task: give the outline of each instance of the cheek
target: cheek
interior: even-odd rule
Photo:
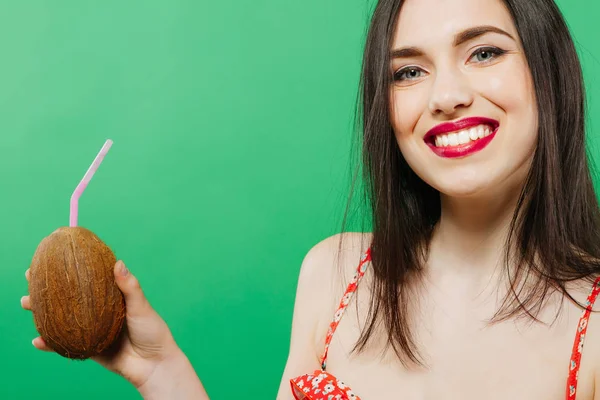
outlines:
[[[514,62],[503,63],[493,70],[493,75],[482,74],[474,79],[473,83],[478,89],[479,94],[504,114],[502,133],[497,139],[500,148],[504,151],[513,151],[514,162],[522,162],[529,157],[537,141],[537,111],[535,91],[531,77],[523,60],[515,59]]]
[[[429,150],[419,135],[414,134],[416,127],[426,113],[428,106],[428,89],[424,83],[420,85],[406,90],[405,89],[392,91],[391,96],[391,112],[392,126],[398,147],[404,158],[410,167],[415,173],[423,178],[427,176],[426,164],[424,154],[428,154]]]
[[[480,94],[490,102],[505,112],[508,119],[506,122],[510,125],[511,130],[518,128],[514,126],[517,123],[522,135],[524,130],[531,132],[535,132],[534,124],[537,119],[537,114],[535,96],[533,83],[524,62],[515,60],[515,62],[502,64],[495,70],[493,76],[486,74],[482,74],[474,79],[473,86],[478,88]]]
[[[489,89],[493,91],[498,91],[502,90],[503,83],[503,79],[499,77],[495,77],[489,80]]]
[[[425,88],[413,88],[410,90],[392,89],[390,95],[390,111],[392,126],[398,141],[406,140],[411,136],[417,123],[422,115],[424,110],[427,106],[427,96]]]

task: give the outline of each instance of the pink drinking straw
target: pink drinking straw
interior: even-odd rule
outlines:
[[[71,197],[70,204],[70,227],[76,227],[78,222],[78,203],[79,199],[106,155],[113,143],[109,138],[105,143],[89,168],[83,178],[75,189]]]

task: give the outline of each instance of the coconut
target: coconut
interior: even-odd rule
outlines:
[[[112,250],[91,231],[82,227],[62,227],[43,239],[35,251],[30,268],[29,290],[35,327],[48,346],[63,357],[82,360],[101,354],[110,349],[120,336],[125,321],[125,303],[123,295],[116,284],[113,271],[117,259]]]

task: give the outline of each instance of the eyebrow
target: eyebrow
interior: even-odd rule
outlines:
[[[453,46],[455,47],[474,39],[489,33],[495,33],[503,35],[515,40],[514,37],[507,32],[494,26],[488,25],[483,25],[470,28],[455,35]],[[418,57],[424,55],[423,51],[416,47],[406,47],[404,48],[391,50],[391,59],[399,58]]]

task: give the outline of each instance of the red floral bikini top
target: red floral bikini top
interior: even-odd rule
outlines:
[[[328,330],[326,338],[324,351],[321,357],[321,368],[311,373],[294,378],[290,380],[292,392],[296,400],[360,400],[359,396],[340,380],[326,371],[326,365],[328,349],[336,329],[360,281],[364,275],[369,261],[371,261],[371,252],[369,248],[361,259],[355,274],[344,294]],[[589,318],[593,305],[600,291],[600,276],[595,282],[585,304],[586,308],[580,318],[569,364],[566,391],[566,400],[575,400],[579,367]]]

